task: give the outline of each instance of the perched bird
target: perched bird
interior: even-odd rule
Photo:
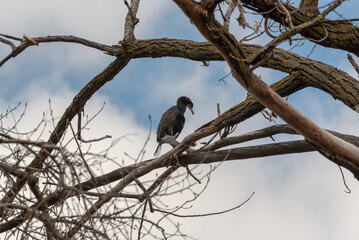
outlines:
[[[166,135],[177,137],[182,130],[185,122],[184,114],[186,110],[186,106],[194,115],[193,108],[193,102],[187,97],[183,96],[178,98],[176,106],[172,106],[166,111],[163,114],[157,128],[157,142],[159,143],[154,154],[156,156],[160,155],[161,145],[162,145],[161,140]]]

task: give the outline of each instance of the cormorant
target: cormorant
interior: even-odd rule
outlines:
[[[172,106],[166,111],[163,114],[157,128],[157,142],[159,143],[154,154],[156,156],[160,154],[161,146],[162,145],[161,140],[165,135],[173,136],[177,137],[182,130],[185,122],[184,114],[186,110],[186,106],[194,115],[193,108],[193,102],[187,97],[183,96],[178,98],[176,106]]]

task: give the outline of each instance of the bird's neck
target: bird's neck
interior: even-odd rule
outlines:
[[[183,104],[178,104],[177,106],[180,111],[184,113],[186,110],[186,106]]]

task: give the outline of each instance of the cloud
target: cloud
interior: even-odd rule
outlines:
[[[102,41],[107,40],[106,43],[111,43],[122,38],[123,32],[124,15],[126,14],[125,5],[121,2],[112,0],[106,2],[106,4],[96,1],[87,1],[83,0],[75,1],[71,1],[67,0],[58,2],[54,1],[37,0],[30,2],[21,2],[21,7],[19,7],[20,1],[12,1],[6,4],[6,11],[3,10],[1,17],[1,26],[2,30],[9,34],[13,34],[19,37],[26,33],[31,36],[42,35],[59,35],[63,34],[70,35],[72,34],[98,41]],[[113,41],[108,40],[113,39]]]

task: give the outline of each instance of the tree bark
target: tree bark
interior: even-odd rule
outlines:
[[[340,49],[351,52],[357,56],[359,56],[359,28],[348,21],[336,21],[326,20],[326,21],[303,31],[301,35],[311,40],[313,40],[320,45],[327,47]],[[264,17],[268,17],[281,24],[288,26],[288,23],[282,20],[286,18],[285,14],[277,10],[275,4],[276,0],[263,0],[259,1],[255,0],[242,0],[243,4],[252,6],[257,12],[263,14]],[[294,7],[283,3],[283,4],[291,14],[292,21],[295,26],[310,21],[311,17]]]
[[[298,111],[269,87],[265,83],[249,70],[249,64],[246,63],[247,56],[238,44],[234,37],[215,20],[213,12],[216,6],[219,1],[202,1],[200,5],[190,0],[175,0],[176,3],[196,26],[203,36],[217,48],[225,59],[232,70],[232,74],[241,85],[246,89],[264,105],[270,109],[279,116],[301,134],[309,141],[325,152],[333,156],[337,163],[348,168],[359,179],[359,148],[338,138],[322,129],[307,118]]]

